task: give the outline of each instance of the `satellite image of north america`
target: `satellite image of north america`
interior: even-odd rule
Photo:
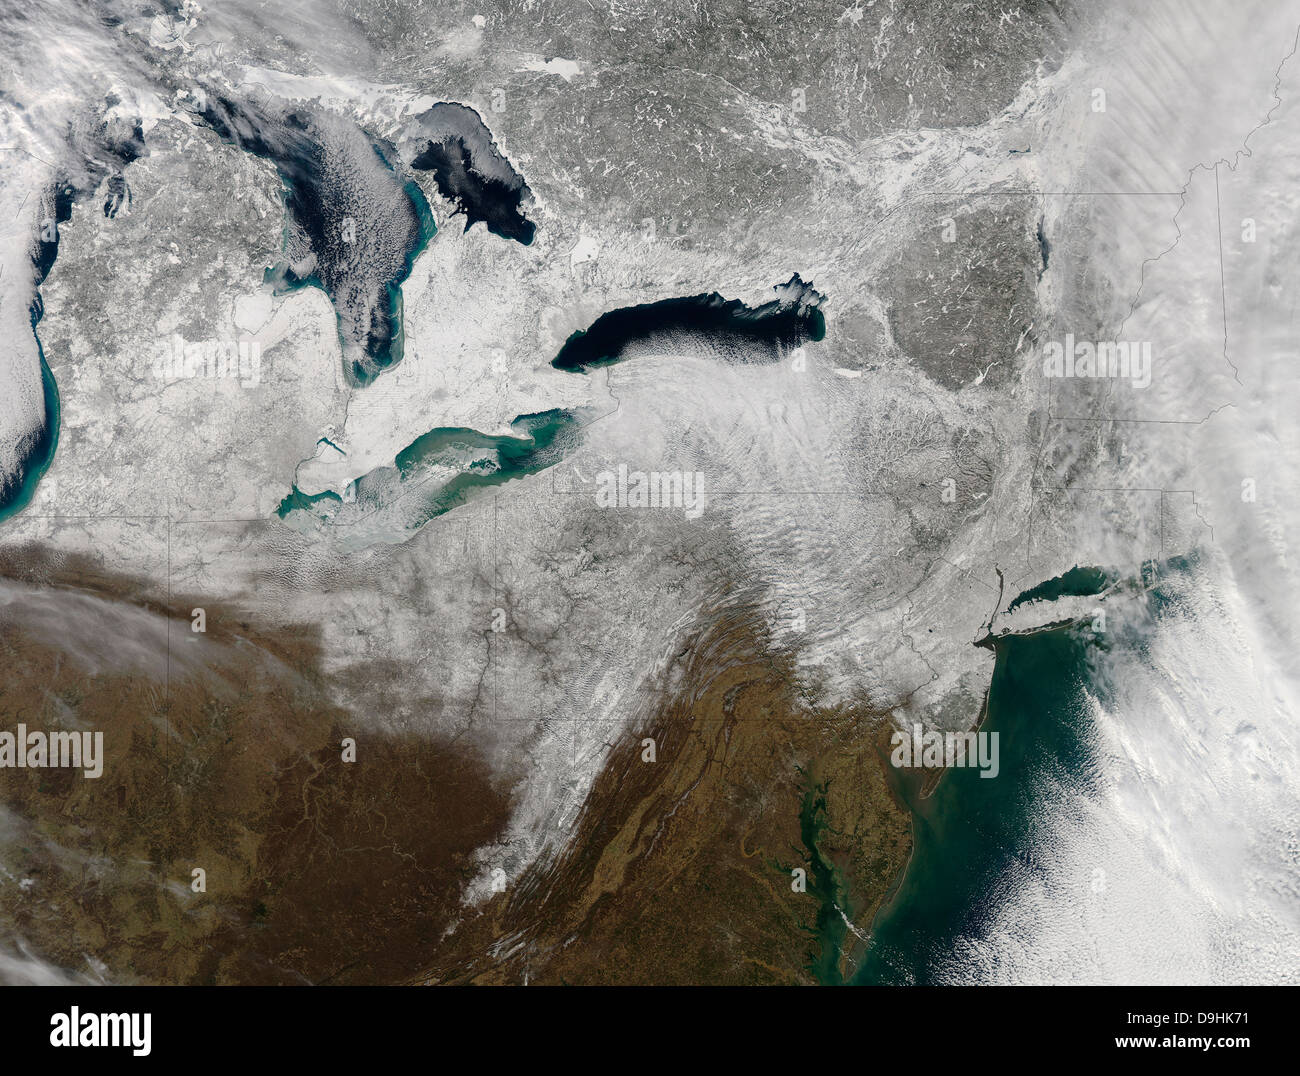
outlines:
[[[1298,0],[284,0],[6,0],[0,8],[0,985],[105,988],[220,986],[1274,986],[1300,983],[1300,86]],[[131,1045],[76,1011],[36,1030],[54,1046]]]

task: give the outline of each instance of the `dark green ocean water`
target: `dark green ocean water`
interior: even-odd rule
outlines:
[[[936,984],[938,971],[964,938],[980,938],[989,919],[1034,870],[1033,844],[1053,806],[1046,799],[1057,789],[1087,797],[1098,776],[1095,720],[1085,700],[1089,694],[1105,704],[1111,698],[1103,668],[1107,651],[1115,647],[1144,651],[1152,621],[1172,599],[1163,584],[1190,570],[1189,562],[1180,559],[1143,567],[1144,579],[1157,575],[1163,582],[1145,595],[1133,617],[1112,619],[1105,634],[1095,634],[1089,621],[1051,628],[1030,635],[1002,637],[993,644],[996,658],[982,731],[999,733],[1000,774],[984,779],[975,767],[947,770],[929,797],[920,797],[920,771],[896,771],[896,792],[913,816],[914,846],[912,858],[898,886],[876,918],[867,947],[850,979],[855,984]],[[1094,569],[1080,568],[1038,586],[1020,597],[1030,600],[1099,592],[1115,579]],[[835,964],[846,934],[842,925],[825,918],[822,957],[814,970],[821,982],[836,983]]]
[[[1091,726],[1081,701],[1089,685],[1090,649],[1095,645],[1086,628],[1065,627],[1027,637],[1012,637],[999,642],[983,731],[999,733],[1000,772],[996,778],[982,778],[977,768],[956,768],[946,772],[931,795],[920,799],[918,779],[902,778],[898,792],[913,816],[914,846],[912,858],[895,896],[878,916],[865,957],[852,981],[862,984],[932,984],[934,964],[953,950],[957,938],[975,932],[1001,899],[1005,880],[1019,876],[1027,865],[1028,839],[1037,802],[1035,784],[1043,766],[1070,774],[1086,774],[1093,764],[1088,745]]]

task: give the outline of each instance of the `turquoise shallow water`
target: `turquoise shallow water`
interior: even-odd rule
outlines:
[[[412,531],[490,488],[536,473],[559,462],[572,448],[589,416],[584,410],[559,409],[517,416],[506,435],[485,434],[469,428],[439,428],[426,432],[397,454],[393,466],[381,466],[352,482],[346,498],[329,491],[309,496],[294,487],[277,509],[278,516],[290,522],[302,514],[332,526],[348,527],[372,516],[382,519],[386,528],[397,534]]]
[[[0,522],[7,520],[27,507],[55,456],[59,439],[61,419],[61,406],[56,380],[46,361],[38,337],[37,345],[41,370],[46,420],[44,431],[29,453],[21,477],[0,500]],[[34,331],[40,315],[34,312],[32,321]]]
[[[412,272],[415,262],[438,232],[433,214],[419,186],[412,181],[405,181],[403,190],[415,215],[417,226],[404,253],[401,268],[382,285],[383,300],[376,313],[384,331],[373,333],[367,347],[368,358],[379,371],[390,369],[402,361],[405,349],[404,303],[402,287]],[[265,268],[263,282],[271,287],[276,295],[284,295],[309,287],[323,291],[334,307],[340,344],[346,353],[348,342],[343,331],[342,312],[338,309],[333,291],[317,270],[302,278],[297,277],[286,262]],[[282,173],[286,222],[290,213],[290,202],[294,200],[294,180]],[[361,378],[362,385],[373,380],[373,375]]]

